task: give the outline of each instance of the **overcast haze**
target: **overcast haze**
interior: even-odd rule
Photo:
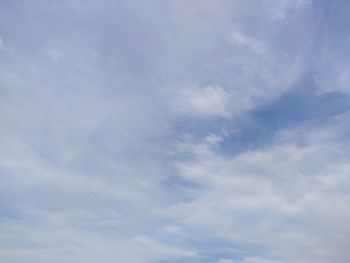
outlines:
[[[0,261],[8,263],[318,263],[350,263],[350,121],[350,2],[346,0],[152,0],[148,1],[124,0],[0,0]]]

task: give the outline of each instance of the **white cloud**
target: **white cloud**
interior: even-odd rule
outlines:
[[[53,48],[54,49],[51,49],[47,52],[48,56],[54,60],[57,60],[63,57],[64,56],[62,51],[61,51],[57,49]]]
[[[224,239],[240,243],[267,246],[275,257],[282,258],[282,262],[308,261],[326,262],[348,260],[348,254],[341,252],[346,244],[347,234],[350,230],[346,223],[350,218],[348,203],[349,199],[348,190],[350,186],[346,181],[346,173],[349,169],[347,151],[341,142],[335,144],[332,138],[334,131],[327,128],[326,130],[309,130],[308,141],[308,146],[299,147],[293,144],[293,140],[281,142],[269,149],[250,152],[231,158],[221,156],[202,145],[193,145],[192,151],[195,157],[193,162],[180,162],[178,167],[183,177],[187,180],[200,184],[203,188],[203,192],[192,201],[173,207],[169,212],[177,215],[178,219],[192,229],[211,233]],[[241,262],[281,262],[279,261],[258,259],[250,258]],[[290,131],[297,137],[298,131]]]
[[[233,260],[227,259],[222,259],[216,262],[219,263],[235,263],[238,262]]]
[[[245,263],[282,263],[281,261],[275,260],[269,260],[258,258],[246,258],[248,259],[244,259],[244,260],[240,262]]]
[[[236,31],[229,35],[229,40],[235,44],[237,44],[245,46],[250,49],[254,52],[259,53],[265,53],[267,48],[264,43],[261,42],[242,33],[238,31]]]
[[[149,238],[143,236],[139,236],[133,239],[136,240],[134,241],[141,243],[149,248],[154,251],[161,254],[162,255],[168,256],[185,257],[196,257],[198,256],[195,252],[174,247],[163,245]]]
[[[229,93],[219,86],[208,86],[203,88],[193,87],[186,89],[182,90],[180,94],[178,100],[176,97],[174,104],[175,110],[183,114],[190,115],[203,115],[225,117],[230,117],[229,106]]]

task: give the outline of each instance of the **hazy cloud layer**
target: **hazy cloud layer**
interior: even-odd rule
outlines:
[[[213,1],[206,0],[100,1],[65,0],[61,1],[4,1],[0,4],[0,261],[15,263],[67,262],[182,263],[341,263],[349,262],[350,210],[349,150],[350,68],[348,54],[349,40],[350,5],[346,0],[322,1],[301,0]]]

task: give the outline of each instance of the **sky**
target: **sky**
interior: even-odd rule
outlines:
[[[147,1],[125,0],[0,0],[0,262],[12,263],[247,263],[350,263],[349,243],[350,239],[350,56],[350,2],[345,0],[153,0]]]

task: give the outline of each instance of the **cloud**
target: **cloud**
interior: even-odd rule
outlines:
[[[233,260],[226,259],[222,259],[217,262],[218,263],[235,263],[235,261]]]
[[[62,52],[56,49],[51,49],[47,52],[48,54],[48,56],[54,60],[56,60],[62,57],[63,56]]]
[[[230,38],[230,40],[237,44],[245,46],[253,51],[257,53],[264,53],[266,49],[266,48],[264,45],[264,44],[253,38],[251,38],[237,31],[235,32],[233,32]]]
[[[0,258],[7,262],[83,262],[168,263],[183,262],[288,263],[296,262],[341,263],[349,261],[347,250],[349,232],[348,133],[349,104],[348,91],[348,4],[344,1],[321,2],[285,0],[281,1],[159,1],[94,1],[64,0],[59,2],[35,1],[0,1],[0,83]]]
[[[197,256],[195,252],[183,250],[177,248],[173,248],[168,246],[165,246],[159,243],[157,243],[150,239],[146,237],[140,236],[137,237],[133,239],[138,242],[143,244],[148,247],[152,250],[156,251],[159,253],[164,254],[168,256],[185,257],[195,257]]]
[[[348,186],[345,182],[344,171],[347,171],[347,147],[334,141],[333,135],[340,132],[331,129],[320,130],[316,128],[309,130],[302,147],[295,144],[305,133],[294,129],[282,131],[292,135],[292,137],[281,136],[272,147],[262,150],[251,151],[228,159],[223,156],[217,155],[205,141],[201,145],[194,144],[191,151],[195,156],[194,161],[185,161],[178,164],[179,170],[184,179],[197,183],[202,187],[202,191],[191,201],[173,208],[173,213],[190,229],[196,229],[199,233],[208,231],[211,235],[239,243],[261,245],[265,246],[266,253],[272,257],[281,258],[281,262],[291,262],[302,259],[306,261],[315,259],[319,262],[342,261],[347,260],[348,254],[340,252],[345,245],[347,229],[345,223],[350,213],[339,211],[346,211],[348,195]],[[326,230],[320,230],[323,221],[328,226]],[[342,123],[342,118],[336,122],[336,127]],[[331,207],[330,203],[339,205]],[[256,260],[251,262],[261,262]]]
[[[223,89],[219,86],[208,86],[201,89],[196,87],[185,89],[180,93],[179,98],[174,104],[174,110],[186,115],[212,116],[223,117],[229,117],[231,114],[229,110],[229,94]]]

